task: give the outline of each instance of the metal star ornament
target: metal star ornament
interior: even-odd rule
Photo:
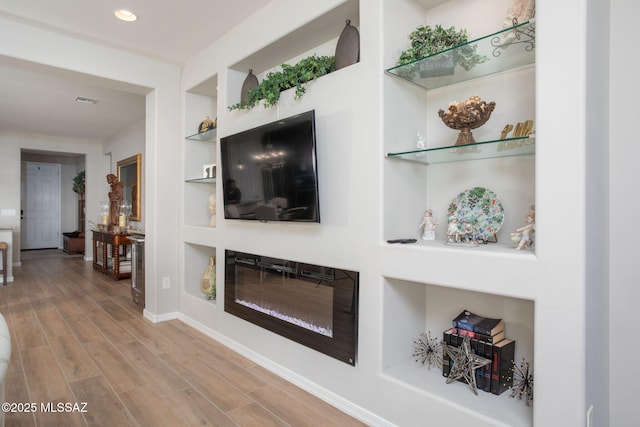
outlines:
[[[446,381],[447,385],[454,381],[461,380],[467,383],[477,396],[477,387],[475,373],[476,370],[490,363],[491,360],[477,355],[472,352],[470,345],[470,338],[465,336],[461,345],[457,348],[450,345],[444,344],[445,350],[453,362],[449,375]]]
[[[529,362],[522,358],[521,362],[517,365],[514,366],[513,379],[513,384],[511,387],[511,393],[510,397],[525,401],[525,405],[529,407],[533,399],[533,370]]]
[[[414,341],[415,349],[413,355],[417,362],[423,365],[427,364],[429,371],[431,366],[442,367],[442,345],[438,338],[432,338],[429,331],[427,334],[421,333],[418,339]]]

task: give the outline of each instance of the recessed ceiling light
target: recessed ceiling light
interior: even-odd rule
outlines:
[[[114,15],[119,19],[128,22],[133,22],[137,20],[138,18],[135,14],[130,11],[123,9],[119,9],[114,12]]]

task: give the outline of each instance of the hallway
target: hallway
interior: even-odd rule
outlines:
[[[131,302],[130,279],[117,282],[96,272],[80,257],[43,256],[23,259],[22,266],[14,268],[15,282],[0,288],[0,311],[5,317],[12,334],[12,356],[5,383],[5,402],[35,403],[35,412],[5,413],[6,426],[180,426],[207,425],[232,426],[363,426],[359,422],[177,320],[154,324],[143,318],[140,307]],[[48,408],[57,409],[56,403],[66,403],[74,412],[45,412],[40,404],[55,403]]]

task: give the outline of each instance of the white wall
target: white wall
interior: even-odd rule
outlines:
[[[108,154],[110,158],[110,162],[109,173],[117,174],[117,163],[122,160],[129,158],[135,155],[144,153],[145,149],[145,120],[141,120],[119,132],[103,142],[103,153]],[[142,190],[141,199],[141,204],[144,208],[145,200],[144,169],[145,157],[146,156],[142,155],[141,163],[141,186]],[[106,174],[103,170],[104,177],[102,185],[102,189],[103,200],[107,200],[109,190],[109,186],[106,180]],[[141,221],[131,222],[131,226],[135,228],[144,229],[144,219],[145,211],[143,208]]]
[[[97,217],[98,213],[97,203],[99,199],[95,196],[98,192],[98,170],[101,148],[100,144],[95,141],[85,141],[61,138],[55,138],[41,135],[0,133],[0,145],[2,152],[0,159],[0,176],[3,182],[0,186],[0,197],[3,209],[15,209],[18,214],[14,217],[0,217],[0,225],[10,226],[14,228],[13,243],[14,241],[13,256],[14,264],[20,261],[20,239],[21,235],[20,212],[21,197],[20,190],[21,149],[67,153],[84,156],[87,168],[86,185],[86,193],[87,218]],[[63,204],[74,210],[74,214],[70,213],[73,223],[63,221],[62,225],[69,228],[61,231],[74,231],[77,227],[77,214],[74,207],[78,197],[70,190],[72,183],[68,182],[80,169],[75,165],[63,168],[65,172],[62,180]],[[90,254],[91,247],[90,242],[85,241],[85,254]]]
[[[147,234],[146,269],[146,315],[154,320],[163,315],[171,316],[178,309],[177,286],[163,291],[160,296],[156,291],[156,283],[164,276],[175,284],[178,279],[177,251],[178,227],[178,214],[176,209],[178,186],[177,169],[174,165],[178,157],[179,117],[180,100],[179,93],[180,71],[177,66],[165,63],[38,29],[23,24],[0,18],[0,39],[13,41],[0,45],[0,55],[87,74],[129,84],[139,89],[139,93],[146,94],[145,146],[143,156],[145,163],[145,227]],[[12,184],[19,181],[19,150],[26,145],[38,145],[38,149],[48,149],[54,151],[66,151],[56,143],[31,144],[31,136],[22,136],[14,139],[12,144],[3,145],[3,155],[0,161],[1,171],[0,198],[4,198],[6,204],[19,210],[19,187]],[[92,152],[87,157],[87,171],[97,171],[87,177],[87,218],[97,218],[102,191],[99,182],[105,178],[102,174],[102,153],[96,156]],[[13,221],[16,226],[18,221],[16,217]]]
[[[611,14],[610,103],[611,109],[609,113],[610,201],[609,235],[610,239],[609,305],[610,309],[609,342],[609,359],[608,372],[610,379],[608,390],[610,399],[610,416],[608,425],[612,427],[623,427],[638,419],[638,409],[634,379],[640,377],[640,365],[629,361],[629,355],[637,355],[640,351],[639,341],[627,335],[628,326],[634,324],[640,299],[640,290],[637,263],[637,244],[640,240],[640,230],[634,226],[636,213],[640,211],[640,198],[636,197],[640,174],[638,163],[640,156],[640,146],[637,142],[634,115],[639,88],[636,71],[629,64],[629,54],[636,51],[634,37],[637,18],[640,14],[640,3],[634,0],[611,0]],[[606,421],[596,425],[607,425]],[[605,289],[607,283],[600,283]],[[596,407],[595,414],[600,410]]]

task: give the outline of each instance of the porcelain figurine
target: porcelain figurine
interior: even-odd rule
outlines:
[[[447,243],[459,243],[461,240],[461,235],[460,231],[458,227],[458,219],[455,217],[451,217],[448,224],[447,235]]]
[[[516,250],[528,249],[532,249],[533,243],[533,236],[535,232],[535,211],[532,205],[525,219],[527,224],[524,226],[517,229],[512,235],[512,239],[514,242],[517,240]]]
[[[216,194],[214,193],[210,195],[208,199],[208,203],[209,211],[211,215],[209,226],[214,227],[216,226]]]
[[[425,214],[423,219],[419,226],[423,230],[422,237],[423,240],[435,240],[435,231],[439,223],[433,218],[432,210],[430,209],[425,210]]]
[[[468,243],[477,243],[476,240],[473,225],[469,222],[465,220],[462,221],[461,230],[461,235],[465,242]]]

